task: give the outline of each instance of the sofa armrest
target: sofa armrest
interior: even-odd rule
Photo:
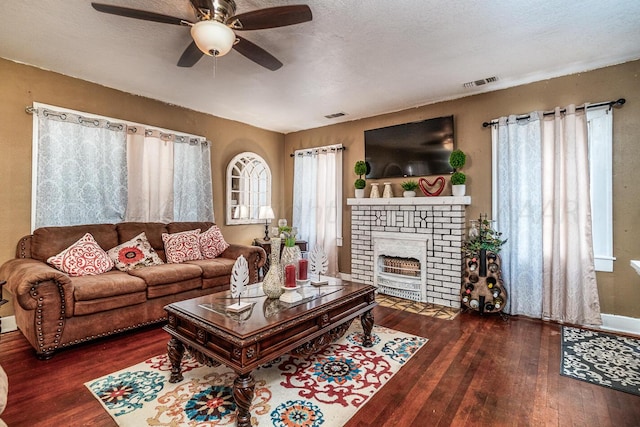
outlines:
[[[258,273],[259,269],[266,263],[266,252],[261,248],[257,246],[242,245],[236,244],[230,244],[230,246],[220,255],[221,257],[235,260],[242,254],[245,258],[249,266],[250,274],[250,284],[259,282]]]
[[[43,262],[30,258],[9,260],[0,267],[0,277],[8,283],[4,286],[14,297],[24,310],[34,310],[49,301],[50,297],[55,300],[54,304],[66,307],[64,313],[66,317],[71,317],[73,313],[73,285],[68,275],[54,268]]]

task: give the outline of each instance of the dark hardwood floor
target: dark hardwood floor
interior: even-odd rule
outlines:
[[[640,426],[640,397],[560,376],[560,326],[530,319],[513,317],[504,322],[499,316],[482,317],[474,313],[463,313],[453,320],[442,320],[378,306],[374,311],[375,321],[381,325],[428,338],[429,342],[349,421],[348,426],[567,426]],[[83,385],[87,381],[129,366],[166,351],[167,335],[158,326],[109,338],[61,351],[48,361],[38,361],[20,332],[5,333],[0,340],[0,362],[9,376],[9,404],[1,417],[10,427],[29,426],[115,426],[114,422]]]

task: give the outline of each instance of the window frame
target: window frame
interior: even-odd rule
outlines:
[[[260,224],[264,223],[265,219],[259,219],[259,207],[264,206],[271,206],[272,186],[272,175],[268,164],[265,159],[256,153],[247,151],[238,154],[228,163],[226,177],[226,206],[225,211],[226,225]],[[246,218],[241,212],[243,206],[246,207]]]
[[[594,107],[586,109],[588,132],[587,130],[590,177],[590,196],[592,215],[592,229],[594,260],[595,271],[613,272],[615,258],[613,254],[613,113],[609,105],[599,107]],[[599,129],[595,128],[593,121],[605,118],[599,121]]]

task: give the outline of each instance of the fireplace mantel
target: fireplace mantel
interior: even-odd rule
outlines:
[[[407,197],[379,198],[347,198],[347,205],[352,206],[384,206],[388,205],[399,206],[417,206],[440,205],[471,205],[471,196],[443,196],[441,197]]]

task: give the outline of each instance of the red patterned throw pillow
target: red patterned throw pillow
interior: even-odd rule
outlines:
[[[218,226],[214,225],[199,235],[199,241],[202,258],[207,259],[212,259],[217,257],[229,247],[229,245],[225,240]]]
[[[108,254],[111,259],[119,270],[123,271],[127,271],[138,268],[155,265],[160,265],[164,263],[152,247],[146,236],[144,231],[130,240],[119,245],[109,250]]]
[[[47,263],[64,272],[71,276],[98,275],[106,272],[112,269],[114,265],[108,254],[100,247],[90,233],[86,233],[82,238],[58,254],[47,259]]]
[[[163,233],[162,237],[164,244],[166,257],[168,263],[181,263],[187,261],[201,259],[201,253],[199,247],[199,239],[200,229],[171,234]]]

